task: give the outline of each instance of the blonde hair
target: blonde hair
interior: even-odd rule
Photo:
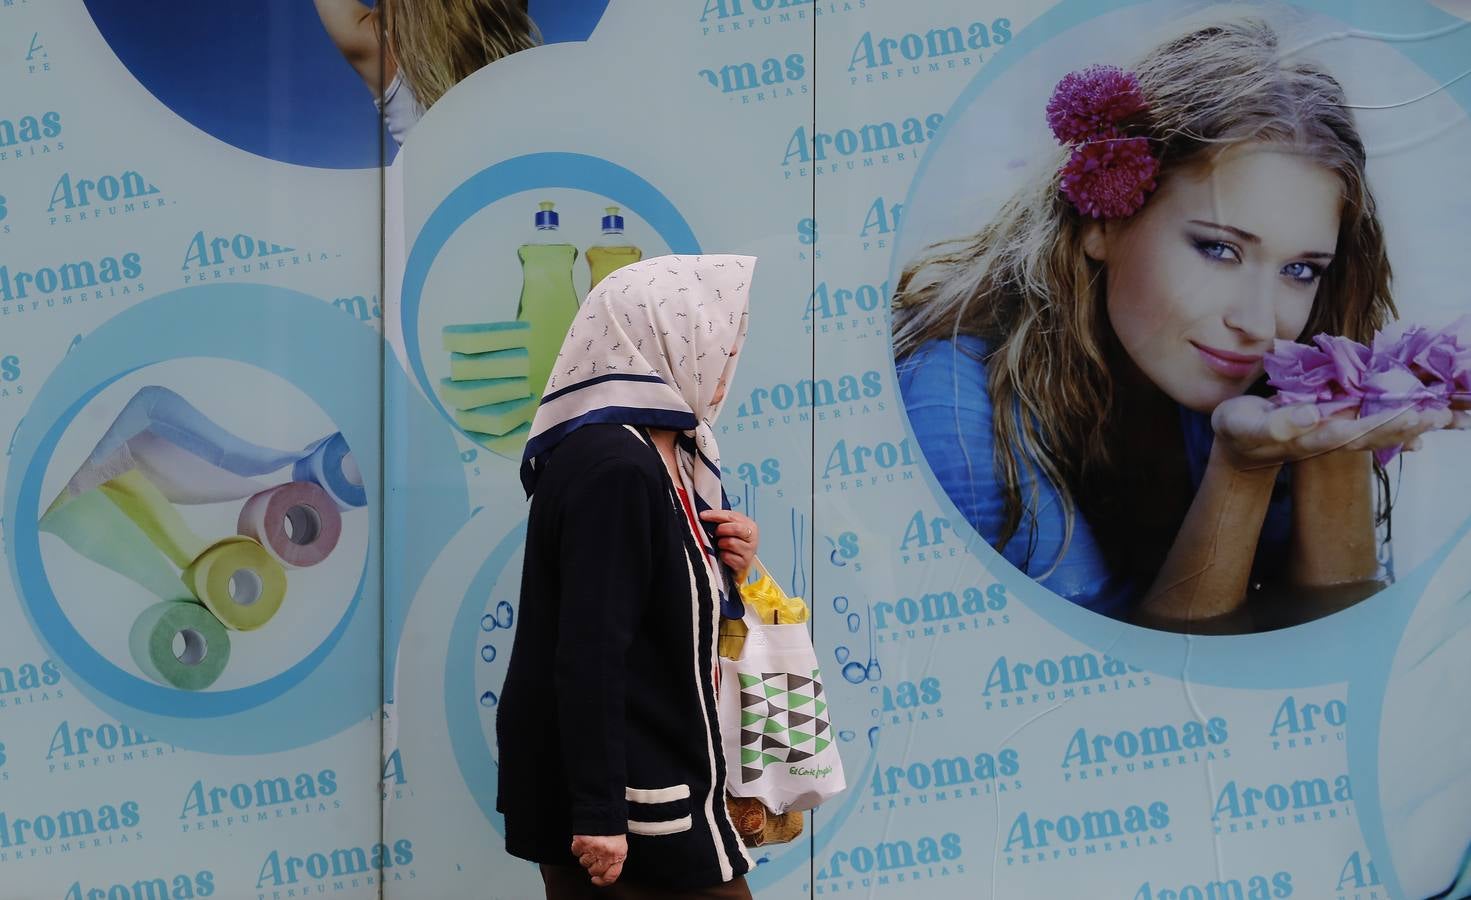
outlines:
[[[1104,355],[1111,329],[1105,312],[1103,267],[1085,256],[1082,240],[1089,222],[1059,192],[1060,171],[1067,151],[1060,149],[1044,177],[1012,197],[987,226],[974,235],[937,244],[903,269],[894,297],[895,353],[902,360],[926,342],[973,335],[985,342],[988,387],[992,401],[996,475],[1004,492],[1004,524],[998,547],[1004,547],[1039,501],[1038,485],[1022,498],[1023,477],[1039,472],[1059,491],[1065,515],[1064,551],[1073,533],[1080,487],[1117,476],[1104,425],[1114,407],[1115,385]],[[1200,26],[1155,48],[1132,67],[1148,103],[1148,114],[1128,132],[1149,137],[1163,178],[1182,167],[1206,163],[1223,150],[1253,141],[1284,145],[1337,173],[1344,187],[1337,250],[1320,283],[1304,335],[1328,332],[1366,341],[1394,312],[1384,237],[1365,175],[1366,152],[1340,85],[1323,68],[1282,54],[1275,30],[1264,20],[1248,18]]]
[[[396,64],[422,107],[428,109],[453,86],[483,67],[510,54],[539,45],[542,36],[527,12],[523,0],[381,0],[383,29]]]

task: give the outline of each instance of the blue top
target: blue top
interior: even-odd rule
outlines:
[[[999,544],[1004,522],[1004,494],[994,474],[992,407],[983,358],[986,344],[977,337],[963,336],[954,341],[933,340],[924,344],[898,365],[900,393],[920,448],[944,491],[975,530],[993,546]],[[1106,615],[1121,617],[1147,587],[1120,573],[1111,572],[1088,522],[1080,514],[1075,516],[1072,536],[1065,556],[1061,560],[1066,520],[1059,492],[1046,478],[1023,470],[1020,491],[1025,504],[1037,484],[1037,509],[1025,508],[1018,529],[1001,553],[1013,565],[1051,590],[1077,604]],[[1290,498],[1284,466],[1264,521],[1253,574],[1281,569],[1290,535]],[[1197,490],[1203,477],[1214,436],[1208,417],[1181,407],[1181,426],[1192,483]]]

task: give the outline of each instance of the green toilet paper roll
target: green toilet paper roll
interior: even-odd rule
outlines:
[[[266,624],[276,613],[285,597],[287,582],[284,566],[252,538],[235,536],[223,539],[208,548],[186,568],[183,578],[199,599],[229,629],[244,631],[253,630]]]
[[[224,670],[229,660],[231,647],[227,630],[207,609],[191,601],[165,601],[149,607],[135,620],[129,635],[130,650],[135,663],[149,677],[163,684],[185,690],[202,690],[213,684]],[[176,653],[176,644],[183,649]]]

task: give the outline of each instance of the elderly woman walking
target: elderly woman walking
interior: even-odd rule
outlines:
[[[522,480],[531,498],[517,634],[496,720],[500,759],[498,808],[505,816],[507,850],[540,865],[548,897],[750,897],[743,876],[752,865],[725,809],[725,766],[717,718],[717,632],[720,613],[740,617],[739,584],[755,555],[759,535],[752,519],[725,508],[713,423],[721,408],[744,336],[756,259],[742,256],[667,256],[621,268],[595,286],[566,337],[523,454]]]

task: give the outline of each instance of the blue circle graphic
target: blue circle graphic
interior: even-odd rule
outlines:
[[[367,558],[348,607],[326,637],[306,657],[265,681],[233,690],[194,693],[165,687],[124,671],[87,643],[59,605],[43,568],[37,524],[44,474],[59,440],[79,411],[108,385],[130,373],[172,359],[199,357],[237,361],[276,373],[312,398],[343,433],[362,474],[370,510],[380,508],[379,403],[365,401],[358,379],[345,373],[378,371],[382,349],[377,334],[314,297],[281,288],[246,285],[209,285],[176,290],[131,308],[103,324],[61,362],[39,392],[15,440],[13,476],[7,484],[4,510],[12,534],[8,563],[24,611],[40,640],[82,692],[118,719],[181,747],[227,754],[266,753],[312,743],[368,716],[380,704],[380,639],[378,570],[381,541],[379,518],[371,514]]]
[[[191,0],[154,0],[145,6],[124,0],[84,0],[96,26],[124,66],[158,100],[183,119],[221,141],[259,156],[297,165],[331,168],[376,168],[395,147],[383,131],[371,91],[347,63],[327,35],[311,3],[283,0],[237,4],[195,2]]]
[[[426,373],[419,345],[419,318],[424,286],[435,260],[454,233],[479,211],[508,196],[531,190],[562,187],[601,195],[639,214],[657,232],[674,254],[697,254],[702,252],[693,231],[672,203],[649,182],[625,168],[596,157],[573,153],[545,152],[512,158],[476,173],[451,191],[428,217],[407,258],[400,299],[401,327],[410,370],[425,395],[450,426],[465,434],[445,408]]]
[[[1369,599],[1324,619],[1271,632],[1229,636],[1183,635],[1140,627],[1103,616],[1071,603],[1022,573],[968,526],[966,551],[995,573],[1004,573],[1007,590],[1029,608],[1072,637],[1133,665],[1177,679],[1240,688],[1302,687],[1350,680],[1365,662],[1358,648],[1384,640],[1386,624],[1396,619],[1396,609],[1412,603],[1434,567],[1431,559]],[[1005,52],[986,64],[946,112],[944,122],[922,158],[905,198],[906,222],[914,221],[914,201],[939,149],[1001,76],[1019,60],[1064,33],[1107,12],[1150,5],[1150,0],[1117,0],[1108,4],[1078,0],[1054,7],[1018,33]],[[1450,17],[1427,9],[1411,17],[1408,10],[1375,9],[1365,6],[1344,7],[1322,0],[1298,0],[1295,5],[1379,33],[1429,32],[1444,26]],[[1471,31],[1460,29],[1459,40],[1399,45],[1403,52],[1464,105],[1471,105],[1471,81],[1454,81],[1463,68],[1459,54],[1471,43]],[[920,472],[934,498],[952,521],[966,521],[927,465]],[[903,264],[896,239],[889,277],[896,281]],[[918,441],[905,414],[903,428],[911,441]],[[1159,7],[1186,8],[1188,3],[1157,3]],[[1441,556],[1452,542],[1448,539],[1432,556]],[[898,387],[892,367],[890,385]]]

